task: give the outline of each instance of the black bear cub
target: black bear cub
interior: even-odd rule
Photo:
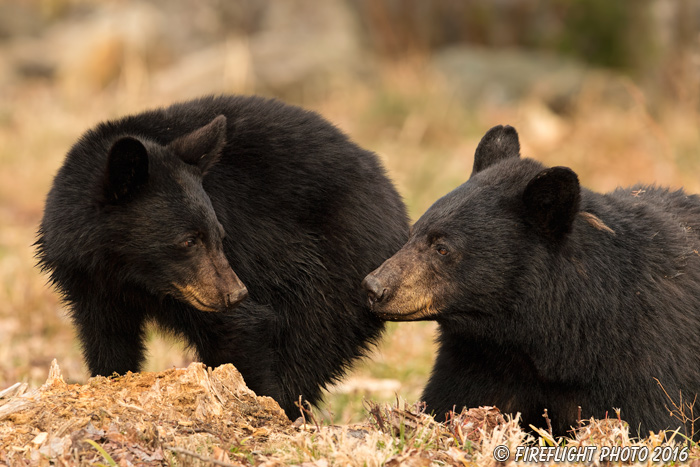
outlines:
[[[225,96],[199,99],[101,124],[84,134],[70,151],[49,192],[37,242],[39,262],[68,303],[91,375],[108,375],[140,370],[145,357],[146,322],[152,321],[166,331],[185,339],[207,366],[234,363],[255,393],[274,397],[291,418],[299,415],[298,396],[317,404],[325,385],[335,380],[380,337],[384,322],[370,312],[361,285],[362,278],[400,248],[408,236],[408,223],[404,205],[375,154],[361,148],[316,113],[264,98]]]
[[[471,179],[439,200],[413,225],[407,244],[363,281],[375,314],[387,320],[436,320],[439,324],[439,352],[423,397],[429,410],[440,416],[454,408],[494,405],[509,413],[521,412],[524,425],[544,426],[543,412],[546,407],[556,433],[563,434],[576,422],[580,405],[583,418],[613,416],[617,407],[635,435],[682,425],[665,407],[673,407],[663,389],[678,403],[680,393],[690,403],[700,391],[700,196],[651,186],[637,186],[601,194],[580,187],[576,173],[565,167],[546,168],[534,160],[521,157],[517,132],[510,126],[491,128],[477,147]]]

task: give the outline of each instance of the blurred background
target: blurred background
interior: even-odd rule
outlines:
[[[68,382],[86,382],[87,376],[73,331],[57,295],[46,286],[46,278],[35,269],[32,245],[50,183],[70,147],[82,133],[100,121],[205,94],[234,93],[269,95],[318,111],[367,149],[378,152],[407,204],[413,221],[440,196],[465,181],[471,170],[474,149],[483,133],[495,124],[511,124],[519,130],[523,154],[551,165],[566,165],[577,171],[583,185],[602,192],[639,181],[700,191],[700,1],[694,0],[149,0],[142,1],[0,0],[0,390],[20,380],[36,386],[44,382],[51,360],[56,357]],[[362,418],[362,398],[416,400],[428,377],[433,360],[435,326],[431,323],[392,324],[378,349],[340,385],[332,389],[322,410],[341,423]],[[153,332],[147,369],[156,371],[188,364],[192,357],[178,342]]]

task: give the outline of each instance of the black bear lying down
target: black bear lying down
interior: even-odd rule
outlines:
[[[453,408],[494,405],[506,412],[521,412],[524,424],[544,425],[543,412],[546,407],[556,433],[563,434],[576,422],[579,405],[584,417],[614,416],[613,408],[621,408],[621,414],[639,434],[682,425],[665,407],[673,407],[659,384],[678,402],[681,391],[684,401],[692,402],[700,388],[700,196],[649,186],[637,186],[601,195],[580,187],[576,173],[565,167],[546,168],[534,160],[520,158],[518,137],[514,128],[498,126],[488,132],[477,147],[471,179],[436,202],[414,225],[406,245],[363,281],[375,314],[389,320],[436,320],[439,324],[439,353],[423,397],[429,409],[440,417]]]
[[[295,403],[300,395],[313,404],[320,399],[323,386],[339,377],[379,337],[384,323],[369,311],[361,284],[362,278],[400,248],[408,236],[406,209],[374,153],[359,148],[319,115],[277,101],[251,97],[209,97],[104,123],[87,132],[71,149],[49,192],[37,242],[39,262],[68,302],[91,374],[100,376],[139,370],[145,358],[145,325],[149,320],[186,341],[207,366],[234,363],[252,390],[275,398],[291,418],[300,413]]]

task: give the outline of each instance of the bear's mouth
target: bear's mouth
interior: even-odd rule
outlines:
[[[406,313],[396,313],[375,311],[374,313],[380,318],[386,321],[414,321],[433,320],[438,316],[438,311],[430,307],[426,307]]]
[[[416,297],[414,294],[402,294],[398,296],[393,296],[379,302],[370,304],[370,308],[375,315],[386,321],[416,321],[433,320],[437,319],[440,313],[440,308],[436,305],[433,294],[422,294]]]
[[[211,306],[201,301],[199,298],[195,297],[188,297],[188,302],[193,306],[199,310],[201,311],[208,312],[217,312],[220,310],[219,309]]]
[[[186,286],[181,286],[177,284],[173,284],[178,291],[182,299],[192,306],[201,311],[208,312],[216,312],[220,311],[220,309],[205,302],[198,296],[196,288],[190,285]]]

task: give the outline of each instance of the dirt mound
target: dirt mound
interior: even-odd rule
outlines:
[[[285,432],[292,429],[290,422],[275,401],[268,397],[258,397],[246,386],[240,373],[229,363],[213,370],[195,362],[185,369],[174,369],[157,373],[132,373],[116,378],[94,377],[84,385],[64,383],[58,365],[54,360],[45,385],[25,393],[27,386],[18,383],[0,393],[0,465],[48,464],[48,458],[59,464],[89,464],[117,459],[120,465],[164,465],[173,452],[184,452],[193,447],[207,444],[225,447],[234,446],[244,440],[248,448],[266,441],[272,431]]]
[[[292,425],[275,401],[267,397],[257,397],[245,384],[239,372],[230,364],[211,370],[196,362],[185,369],[174,369],[158,373],[136,373],[114,378],[96,377],[81,385],[65,383],[54,360],[45,385],[27,392],[27,385],[18,383],[0,392],[0,467],[31,465],[85,466],[90,465],[131,466],[244,466],[279,467],[298,464],[302,467],[357,466],[369,467],[392,466],[464,465],[493,466],[495,450],[506,448],[512,453],[504,465],[514,465],[517,447],[567,446],[572,449],[594,448],[598,462],[600,446],[630,446],[650,452],[661,449],[683,454],[678,464],[700,467],[698,446],[670,433],[652,433],[642,440],[631,438],[629,425],[618,417],[601,420],[582,420],[569,438],[554,439],[548,431],[531,427],[535,434],[522,431],[517,417],[504,416],[494,407],[473,408],[453,415],[443,424],[424,412],[424,405],[397,401],[395,405],[365,403],[369,418],[364,424],[328,425],[309,410]]]

